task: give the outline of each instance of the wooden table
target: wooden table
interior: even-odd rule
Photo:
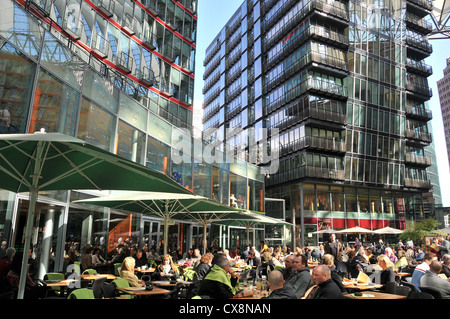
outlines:
[[[354,299],[363,299],[367,300],[376,299],[386,299],[384,300],[391,299],[404,299],[408,298],[406,296],[393,294],[378,292],[372,291],[368,291],[370,292],[366,292],[362,293],[362,296],[356,296],[352,293],[347,294],[344,296]]]
[[[145,287],[139,288],[141,287],[131,287],[127,288],[118,288],[116,289],[127,294],[140,297],[150,296],[163,295],[171,292],[170,290],[162,289],[164,288],[155,287],[154,286],[152,290],[146,290]]]
[[[83,279],[88,280],[94,280],[106,277],[107,280],[112,280],[116,279],[116,276],[111,274],[107,274],[101,275],[103,274],[98,274],[92,275],[86,274],[79,276]]]
[[[379,284],[374,284],[370,285],[366,284],[356,284],[352,283],[350,284],[344,284],[344,288],[350,290],[356,290],[361,291],[366,290],[377,289],[383,287],[383,285]]]
[[[144,274],[147,273],[151,273],[155,272],[156,268],[141,269],[135,268],[134,271],[139,272]]]

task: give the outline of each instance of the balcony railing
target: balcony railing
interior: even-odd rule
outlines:
[[[423,156],[412,153],[406,153],[405,160],[406,163],[410,163],[423,166],[431,166],[432,164],[432,158],[428,156]]]
[[[431,109],[429,110],[419,107],[415,107],[410,105],[406,105],[405,112],[406,110],[406,115],[409,115],[410,117],[414,117],[426,120],[430,120],[433,118]]]
[[[427,40],[423,38],[415,37],[408,35],[406,35],[406,44],[419,49],[429,54],[431,54],[433,51],[432,46]]]
[[[412,82],[412,81],[407,80],[406,83],[406,89],[409,91],[415,92],[428,97],[432,97],[432,89],[427,86],[426,86]]]
[[[309,166],[300,166],[302,167],[295,168],[285,172],[281,172],[270,175],[270,178],[266,179],[266,184],[270,185],[275,185],[285,183],[285,182],[305,178],[323,179],[332,180],[344,180],[345,178],[344,169],[333,169],[317,167]]]
[[[417,61],[407,58],[406,63],[406,67],[413,72],[417,73],[424,76],[428,76],[432,75],[433,71],[432,66],[426,64],[421,61]]]
[[[407,12],[405,16],[405,21],[407,24],[407,26],[420,32],[426,34],[430,34],[428,33],[432,32],[433,27],[431,23],[427,21],[423,18],[417,16],[411,13]]]
[[[318,53],[320,52],[310,51],[306,55],[302,57],[288,68],[280,72],[274,77],[267,81],[264,87],[265,93],[269,92],[276,86],[287,79],[297,74],[302,69],[306,66],[313,62],[317,63],[344,71],[348,70],[347,60],[343,59],[339,59],[334,56]],[[321,85],[322,81],[316,80],[312,77],[307,83],[314,88]],[[340,94],[340,95],[344,94],[343,87],[339,87],[335,93]],[[340,85],[335,84],[336,88]],[[330,90],[329,86],[326,90]],[[334,91],[334,88],[331,89]]]
[[[405,187],[420,188],[424,188],[428,189],[432,187],[431,182],[428,180],[420,180],[408,178],[405,178]]]
[[[405,132],[405,136],[408,138],[418,140],[423,142],[430,143],[432,142],[432,134],[430,133],[423,132],[419,132],[415,130],[410,129],[406,129]]]
[[[428,0],[408,0],[406,1],[417,5],[427,10],[432,10],[433,6],[432,2]]]
[[[331,152],[336,153],[345,153],[346,149],[346,143],[335,139],[316,137],[310,136],[306,136],[290,143],[279,148],[279,156],[285,156],[291,153],[307,148]]]

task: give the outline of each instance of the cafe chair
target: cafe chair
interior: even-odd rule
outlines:
[[[102,296],[104,298],[115,298],[116,296],[116,289],[114,285],[112,283],[104,282],[101,288]]]
[[[116,263],[112,266],[114,266],[114,275],[116,276],[120,276],[121,263]]]
[[[84,275],[88,274],[89,275],[93,275],[97,274],[97,270],[93,269],[88,269],[84,270],[82,274]]]
[[[401,286],[405,286],[410,288],[412,292],[418,292],[418,291],[415,285],[410,283],[406,281],[401,281]]]
[[[442,297],[441,293],[437,290],[433,288],[429,287],[424,287],[420,286],[418,287],[421,292],[424,292],[430,294],[435,298],[433,299],[442,299]]]
[[[430,294],[425,292],[411,291],[409,295],[408,294],[407,299],[434,299],[434,297]]]
[[[396,288],[399,286],[397,282],[387,282],[385,286],[384,292],[391,294],[396,294]]]
[[[126,279],[119,277],[118,277],[112,281],[112,283],[115,287],[116,289],[119,288],[126,288],[130,287],[129,283]],[[133,299],[133,296],[132,296],[128,294],[123,294],[123,295],[119,293],[119,295],[120,295],[128,299]]]
[[[94,296],[93,290],[92,289],[84,288],[80,288],[72,291],[67,298],[68,299],[95,299]]]
[[[74,265],[73,273],[74,272],[78,274],[76,275],[80,275],[81,273],[81,262],[75,261],[73,265]]]
[[[102,299],[103,294],[102,293],[102,288],[107,278],[106,277],[102,277],[98,279],[95,279],[92,284],[92,289],[94,294],[94,298],[97,299]]]
[[[61,281],[65,279],[65,276],[63,275],[65,274],[52,272],[53,273],[46,273],[43,278],[44,281],[50,281],[48,280],[55,281]],[[49,294],[53,294],[53,296],[60,296],[61,294],[61,287],[51,287],[51,289],[47,290],[46,295],[46,297],[49,297]]]
[[[395,294],[397,295],[408,296],[410,294],[411,290],[411,288],[406,286],[397,286],[395,290]]]

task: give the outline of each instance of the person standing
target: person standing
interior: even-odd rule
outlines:
[[[324,246],[325,254],[329,254],[333,255],[334,259],[335,266],[337,266],[339,261],[340,261],[343,253],[343,247],[341,243],[336,239],[336,235],[331,233],[330,237],[330,241]]]

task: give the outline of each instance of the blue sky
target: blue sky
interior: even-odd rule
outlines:
[[[433,91],[433,96],[429,103],[433,116],[432,124],[433,128],[433,137],[435,143],[442,198],[444,206],[450,206],[450,175],[445,142],[443,124],[439,101],[437,86],[437,81],[443,77],[443,70],[446,65],[446,58],[450,56],[450,39],[443,40],[431,40],[430,42],[433,46],[433,53],[425,62],[432,66],[434,74],[428,78],[429,85]],[[194,89],[194,109],[201,108],[203,81],[203,62],[206,48],[220,31],[226,23],[241,5],[244,0],[199,0],[198,9],[198,23],[197,36],[196,65],[195,73],[196,75],[196,81]]]

